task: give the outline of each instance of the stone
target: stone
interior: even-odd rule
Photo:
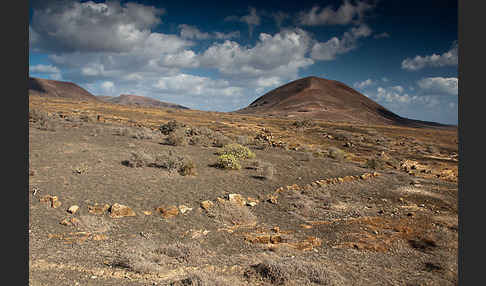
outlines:
[[[152,215],[152,212],[150,211],[143,211],[143,214],[147,216]]]
[[[96,214],[98,215],[103,214],[111,207],[107,204],[102,204],[104,205],[98,204],[93,205],[95,206],[88,206],[88,212],[92,214]]]
[[[75,205],[72,206],[67,209],[67,213],[68,211],[69,213],[74,214],[79,210],[79,206]]]
[[[57,196],[53,196],[47,195],[43,197],[38,201],[43,202],[49,202],[51,207],[53,208],[57,208],[57,207],[61,206],[61,202],[59,201]]]
[[[136,214],[130,207],[116,203],[112,205],[109,210],[110,212],[110,217],[113,218],[118,218],[127,217],[136,216]]]
[[[259,202],[260,201],[251,197],[248,197],[248,199],[246,203],[248,205],[253,207],[257,205]]]
[[[179,205],[179,209],[182,215],[183,214],[184,214],[189,211],[193,210],[193,208],[190,208],[184,205]]]
[[[206,200],[201,202],[201,206],[204,210],[209,211],[214,205],[214,203],[212,201]]]
[[[156,208],[156,212],[158,212],[166,219],[171,218],[178,215],[179,211],[179,209],[175,206],[170,206],[166,208],[162,207],[160,207]]]
[[[243,197],[239,194],[229,194],[228,197],[228,199],[231,203],[241,205],[239,206],[243,206],[247,203],[246,202]]]

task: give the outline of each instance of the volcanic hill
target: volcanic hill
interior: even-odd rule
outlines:
[[[177,109],[190,109],[184,106],[172,103],[168,103],[151,98],[142,96],[134,95],[123,94],[117,97],[103,96],[98,96],[98,98],[102,100],[107,102],[120,104],[125,105],[131,105],[151,107],[176,108]]]
[[[95,96],[86,90],[75,84],[71,82],[43,79],[39,78],[29,77],[28,94],[30,95],[34,95],[50,97],[58,97],[75,99],[86,100],[98,100]]]
[[[350,87],[338,81],[330,80],[312,76],[296,80],[275,89],[265,94],[257,99],[248,106],[242,109],[235,111],[235,113],[258,114],[263,114],[275,116],[320,119],[336,122],[346,122],[364,124],[386,124],[399,125],[413,127],[444,127],[448,126],[437,123],[415,120],[402,117],[392,112]]]

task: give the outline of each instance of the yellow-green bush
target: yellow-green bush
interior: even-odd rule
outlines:
[[[218,164],[217,162],[218,167],[225,169],[233,169],[237,170],[241,169],[241,165],[239,162],[238,158],[232,154],[223,154],[218,157]]]
[[[222,151],[219,153],[222,155],[233,155],[235,158],[240,159],[244,159],[255,158],[255,154],[248,148],[239,144],[235,143],[233,143],[224,146]]]

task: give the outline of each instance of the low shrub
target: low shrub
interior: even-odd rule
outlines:
[[[328,150],[328,156],[336,160],[341,161],[345,159],[345,152],[342,150],[338,148],[334,147],[330,147]]]
[[[171,120],[165,124],[162,124],[159,128],[159,130],[162,134],[167,135],[178,129],[182,129],[186,127],[187,126],[183,123],[179,122],[175,120]]]
[[[217,166],[220,168],[225,169],[232,169],[237,170],[241,169],[241,164],[240,164],[238,159],[235,155],[231,154],[221,154],[218,158]]]
[[[292,126],[298,128],[308,128],[313,126],[316,124],[310,119],[303,119],[305,120],[296,121],[292,123]]]
[[[222,151],[219,153],[222,155],[232,155],[238,159],[248,159],[255,158],[255,154],[248,148],[239,144],[235,143],[233,143],[224,146]]]
[[[186,136],[186,133],[184,129],[177,129],[170,133],[166,139],[166,143],[169,145],[176,146],[184,146],[188,144],[188,140]]]
[[[154,160],[152,156],[142,151],[136,151],[131,153],[131,158],[127,160],[122,161],[122,164],[126,166],[134,168],[138,167],[142,167],[149,166],[153,164]]]
[[[215,133],[213,137],[213,146],[218,147],[222,147],[226,145],[231,144],[231,139],[221,133],[217,132],[219,133]]]

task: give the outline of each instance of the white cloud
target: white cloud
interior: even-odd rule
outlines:
[[[395,86],[391,87],[391,89],[399,93],[403,93],[404,89],[402,86],[398,85],[399,86]]]
[[[306,32],[300,29],[284,30],[272,36],[272,35],[261,33],[258,41],[254,47],[244,47],[233,41],[226,41],[223,43],[216,43],[209,47],[200,57],[201,66],[217,68],[222,74],[229,75],[238,75],[246,77],[255,78],[269,74],[286,78],[294,77],[300,68],[313,64],[312,59],[306,57],[311,39]]]
[[[381,80],[384,82],[388,82],[390,80],[386,77],[383,77]]]
[[[367,37],[372,33],[371,29],[366,25],[364,24],[357,27],[353,27],[350,31],[345,32],[341,38],[334,37],[326,42],[318,42],[314,43],[311,53],[311,58],[318,60],[334,60],[338,54],[342,54],[348,52],[357,48],[357,40],[363,37]]]
[[[280,78],[273,76],[275,77],[259,78],[257,81],[257,85],[260,87],[274,87],[279,85],[282,83]]]
[[[452,45],[451,49],[441,55],[434,54],[426,56],[417,55],[414,59],[408,58],[402,61],[401,65],[402,69],[412,71],[416,71],[422,69],[426,67],[436,67],[453,66],[457,66],[458,62],[458,44],[456,40]]]
[[[114,83],[110,81],[106,81],[102,83],[101,86],[103,89],[108,90],[112,90],[114,87]]]
[[[48,51],[56,51],[69,52],[78,51],[95,52],[104,51],[127,52],[146,40],[150,35],[150,29],[160,23],[160,16],[166,11],[154,7],[133,3],[128,3],[121,5],[119,1],[111,1],[104,3],[95,3],[91,1],[81,3],[71,1],[50,8],[34,9],[30,31],[30,38],[33,48]]]
[[[228,33],[217,32],[209,33],[205,32],[201,32],[197,27],[185,24],[180,24],[182,25],[179,25],[180,32],[180,36],[185,39],[195,39],[202,40],[214,38],[217,39],[226,39],[237,38],[241,35],[239,31]]]
[[[422,89],[429,92],[440,93],[444,93],[450,95],[458,95],[458,78],[453,78],[433,77],[423,78],[417,82],[418,86]]]
[[[365,12],[374,8],[374,6],[363,1],[357,1],[356,5],[351,4],[349,0],[345,0],[341,6],[335,10],[329,5],[322,9],[318,6],[314,6],[310,11],[306,12],[300,12],[298,16],[298,20],[300,24],[309,26],[328,25],[345,25],[350,24],[354,22],[361,22]]]
[[[53,80],[62,80],[63,78],[61,72],[61,71],[58,67],[51,65],[37,64],[39,65],[29,66],[29,73],[35,74],[36,73],[43,74],[41,75],[46,76],[49,78]]]
[[[60,71],[58,67],[52,65],[48,65],[38,64],[39,65],[29,66],[29,72],[48,73],[60,73]]]
[[[352,85],[356,88],[361,88],[361,89],[363,88],[371,85],[375,83],[370,79],[368,79],[366,80],[361,82],[357,82]]]
[[[161,77],[153,86],[164,92],[175,94],[200,95],[205,96],[224,96],[241,95],[242,89],[238,87],[230,86],[228,82],[224,80],[214,80],[207,77],[204,77],[187,74],[179,74],[175,76]]]

